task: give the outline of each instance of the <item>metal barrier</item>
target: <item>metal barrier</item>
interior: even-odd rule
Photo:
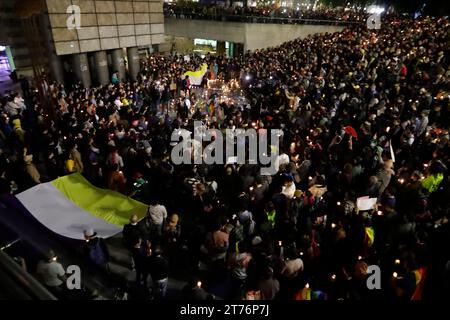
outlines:
[[[46,288],[14,261],[11,257],[1,250],[0,251],[0,295],[4,298],[18,300],[57,300],[57,298],[49,292]]]
[[[275,17],[261,16],[249,15],[215,14],[207,14],[188,11],[181,11],[165,10],[164,13],[165,17],[170,17],[180,19],[209,20],[217,21],[236,22],[259,23],[293,24],[316,25],[344,25],[342,26],[361,24],[365,23],[365,20],[359,21],[334,20],[318,19],[309,19],[289,17]]]

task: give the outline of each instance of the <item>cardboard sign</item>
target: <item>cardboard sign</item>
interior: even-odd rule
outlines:
[[[361,197],[357,199],[357,207],[359,211],[373,210],[374,208],[374,206],[377,202],[377,198],[370,198],[367,196],[365,197]]]

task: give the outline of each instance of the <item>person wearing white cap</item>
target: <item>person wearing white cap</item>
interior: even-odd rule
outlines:
[[[100,269],[109,270],[108,265],[110,257],[109,251],[107,246],[102,238],[97,237],[97,233],[91,228],[87,228],[89,229],[84,230],[84,237],[86,241],[85,248],[85,254],[90,262],[97,267],[102,268]]]

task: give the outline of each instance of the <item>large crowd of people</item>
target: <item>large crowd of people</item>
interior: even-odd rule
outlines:
[[[183,268],[191,276],[183,293],[187,299],[209,299],[216,296],[227,299],[336,300],[392,299],[407,300],[449,298],[450,283],[449,175],[450,66],[448,40],[449,20],[405,17],[382,20],[381,30],[369,30],[364,26],[353,26],[335,34],[318,34],[231,58],[219,56],[179,56],[153,55],[144,61],[137,80],[84,88],[77,82],[66,85],[43,81],[51,108],[44,107],[33,90],[23,81],[23,94],[11,93],[3,96],[0,107],[0,186],[2,192],[19,192],[40,183],[77,171],[95,185],[121,192],[149,205],[147,216],[139,222],[135,215],[124,228],[123,243],[133,257],[138,286],[147,286],[147,274],[153,277],[153,290],[157,297],[164,298],[169,274],[176,268]],[[211,128],[223,129],[231,128],[282,129],[277,161],[278,172],[272,176],[261,176],[259,164],[174,165],[170,159],[172,130],[183,128],[191,130],[196,118]],[[213,95],[203,100],[199,96],[208,92],[208,80],[237,83],[247,98],[248,105],[217,99]],[[205,62],[209,68],[199,89],[194,87],[183,72],[198,69]],[[366,284],[371,264],[381,269],[381,290],[370,290]],[[360,208],[357,198],[377,198],[376,203],[369,208]],[[183,265],[177,260],[183,252],[188,253]],[[96,232],[88,230],[85,237],[92,237]]]
[[[168,3],[164,3],[164,12],[166,16],[174,16],[178,18],[216,20],[227,20],[240,21],[244,22],[257,17],[261,22],[266,21],[280,21],[288,19],[292,22],[300,22],[300,20],[308,20],[309,23],[319,20],[321,24],[325,21],[360,22],[365,20],[369,15],[362,6],[358,9],[350,8],[335,8],[322,5],[317,7],[312,5],[297,7],[263,6],[252,7],[248,6],[226,6],[208,5],[193,2],[181,4],[177,3],[172,4]]]

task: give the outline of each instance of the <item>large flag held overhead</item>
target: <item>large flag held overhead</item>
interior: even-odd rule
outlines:
[[[37,185],[21,193],[16,196],[31,214],[41,223],[54,232],[66,237],[76,239],[83,239],[83,231],[92,227],[100,237],[110,237],[120,232],[122,228],[129,220],[130,214],[137,214],[139,218],[144,217],[147,209],[147,205],[116,192],[95,187],[88,182],[81,174],[76,173],[59,178],[50,182]]]
[[[189,76],[190,82],[191,85],[200,86],[202,82],[203,78],[207,71],[208,67],[206,63],[205,63],[201,66],[200,70],[194,71],[188,71],[183,74]]]

